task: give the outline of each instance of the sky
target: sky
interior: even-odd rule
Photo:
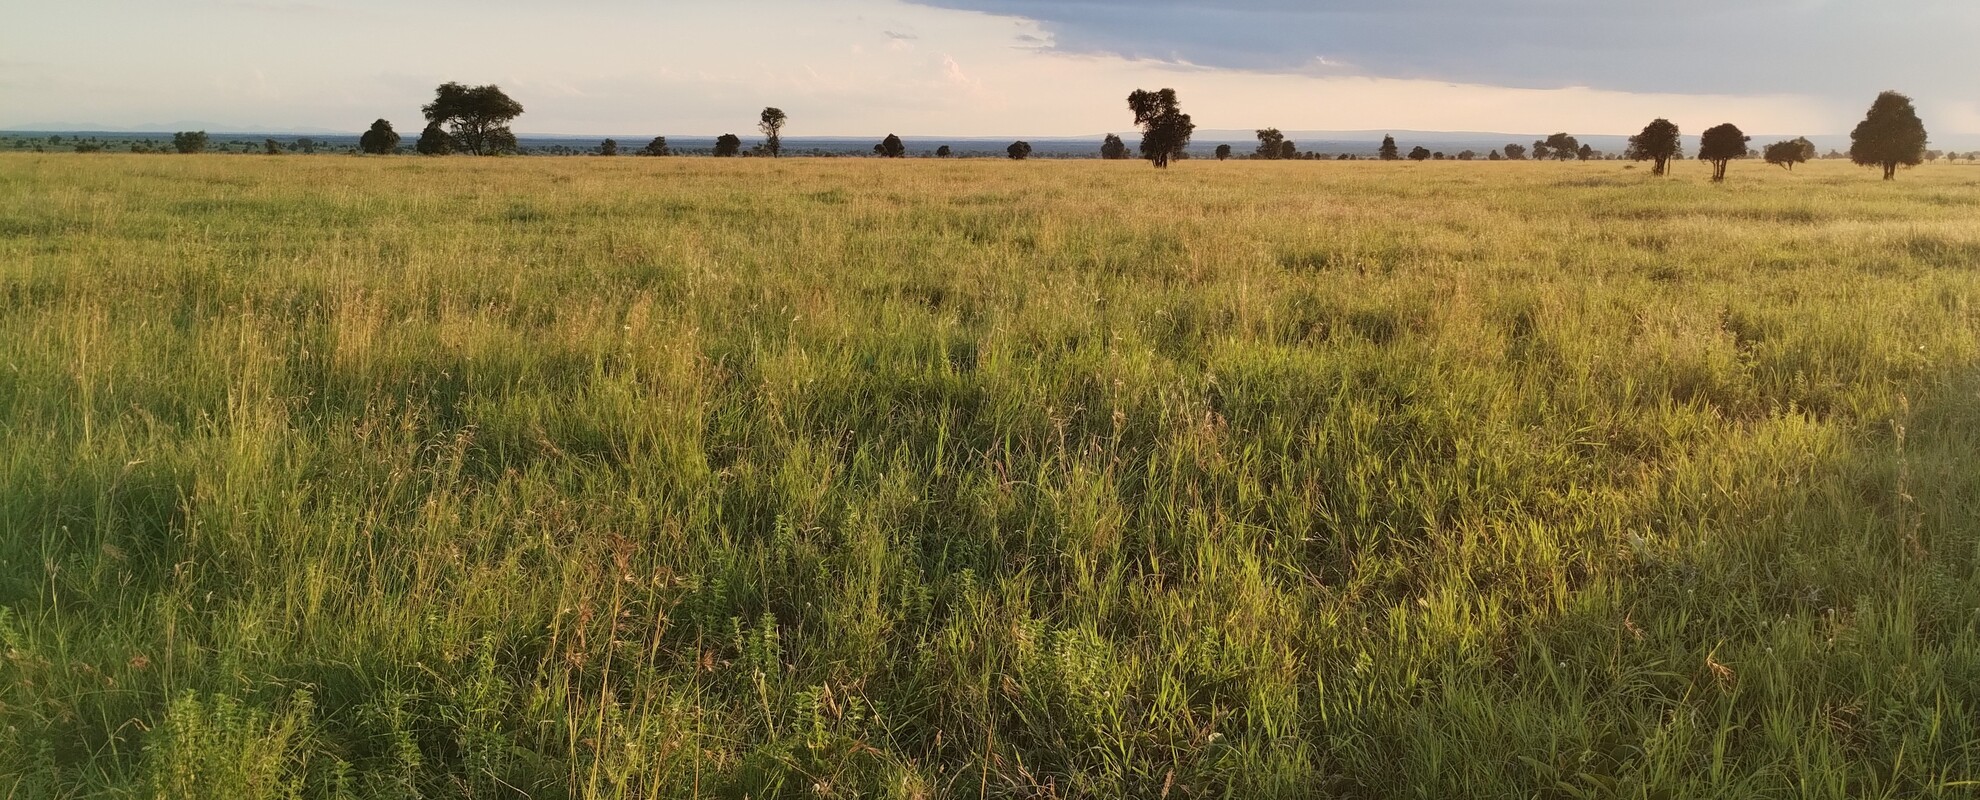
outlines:
[[[1728,120],[1755,134],[1846,134],[1881,89],[1908,91],[1934,134],[1980,134],[1980,4],[1974,0],[1030,0],[755,0],[739,3],[668,0],[63,0],[18,4],[0,31],[0,129],[57,124],[168,131],[194,122],[215,130],[360,130],[382,116],[404,131],[420,128],[419,109],[440,82],[497,83],[527,108],[514,129],[524,134],[749,134],[759,109],[775,104],[791,116],[786,136],[1084,136],[1132,129],[1124,98],[1133,89],[1173,87],[1202,129],[1367,130],[1630,133],[1660,115],[1693,132]]]

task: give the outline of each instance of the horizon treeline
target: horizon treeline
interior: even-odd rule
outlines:
[[[1895,91],[1881,92],[1852,133],[1850,150],[1820,154],[1813,142],[1803,136],[1757,147],[1737,125],[1725,122],[1703,132],[1694,158],[1712,164],[1714,182],[1726,181],[1730,161],[1753,159],[1791,171],[1796,165],[1819,159],[1847,159],[1860,166],[1880,167],[1885,180],[1894,180],[1898,169],[1944,159],[1980,159],[1980,150],[1964,154],[1927,149],[1929,135],[1910,97]],[[1373,155],[1305,151],[1276,127],[1256,130],[1257,148],[1242,154],[1226,142],[1214,148],[1214,160],[1528,161],[1571,161],[1624,160],[1653,163],[1652,175],[1668,176],[1671,162],[1687,159],[1681,130],[1667,119],[1658,117],[1630,138],[1623,153],[1607,153],[1563,131],[1528,144],[1513,143],[1482,153],[1469,149],[1448,153],[1417,145],[1405,152],[1394,136],[1385,136]],[[421,108],[424,126],[409,148],[416,155],[582,155],[617,156],[628,151],[611,137],[586,150],[563,145],[540,148],[523,148],[509,125],[524,113],[524,107],[495,84],[472,86],[450,81],[436,88],[434,100]],[[1133,91],[1126,102],[1142,135],[1133,155],[1159,168],[1192,157],[1188,148],[1196,127],[1173,89]],[[722,133],[707,150],[685,150],[671,146],[665,136],[656,136],[630,154],[645,157],[703,154],[713,157],[781,157],[784,153],[782,133],[790,118],[778,107],[765,107],[756,122],[762,140],[749,150],[735,133]],[[378,118],[345,153],[375,155],[405,154],[408,147],[389,119]],[[174,133],[169,145],[148,139],[129,143],[129,152],[207,153],[213,144],[204,130]],[[273,155],[318,152],[326,147],[311,137],[299,137],[285,145],[271,138],[258,143],[235,140],[222,145],[222,151]],[[949,144],[920,154],[924,157],[1003,157],[1025,161],[1037,152],[1029,142],[1019,140],[1002,150],[958,153]],[[1118,134],[1107,133],[1095,153],[1102,160],[1129,160],[1130,147]],[[873,157],[908,158],[909,144],[892,132],[871,147]],[[109,145],[93,137],[68,142],[76,152],[103,152]],[[46,149],[16,138],[12,149]],[[803,156],[851,155],[814,149]],[[64,138],[52,134],[48,145],[61,146]]]

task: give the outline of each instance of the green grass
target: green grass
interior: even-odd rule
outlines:
[[[1718,187],[1693,163],[1667,181],[1615,164],[1183,163],[1165,174],[1135,163],[604,159],[241,159],[27,154],[0,159],[0,797],[414,798],[951,797],[1737,798],[1972,797],[1980,759],[1980,168],[1927,166],[1886,185],[1870,172],[1822,162],[1792,174],[1744,162]]]

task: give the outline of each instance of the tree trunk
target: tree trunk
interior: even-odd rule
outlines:
[[[1897,166],[1896,162],[1887,162],[1884,166],[1884,180],[1894,180],[1896,172]]]

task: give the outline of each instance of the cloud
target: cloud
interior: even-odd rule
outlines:
[[[1633,92],[1798,93],[1851,98],[1893,86],[1959,97],[1980,66],[1971,42],[1980,40],[1980,5],[1966,0],[1746,0],[1667,0],[1657,3],[1604,0],[1083,0],[908,0],[925,5],[1015,16],[1037,21],[1054,35],[1053,49],[1226,68],[1300,73],[1352,71],[1363,75],[1532,88],[1589,87]]]
[[[920,36],[910,33],[903,33],[890,30],[882,32],[884,36],[890,39],[902,41],[911,41],[918,40]]]

